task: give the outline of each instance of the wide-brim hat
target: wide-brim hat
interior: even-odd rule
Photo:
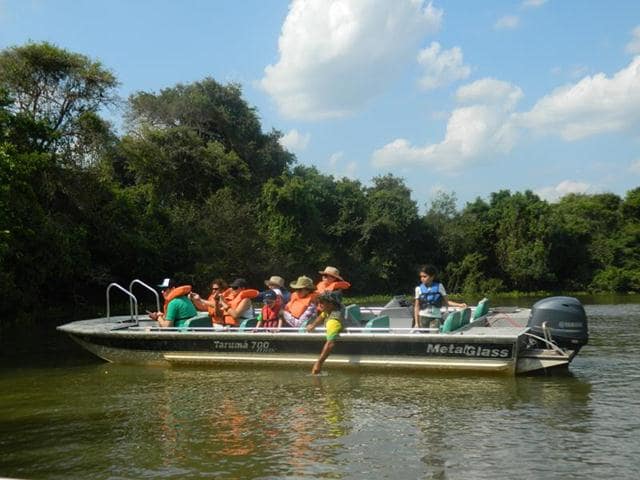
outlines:
[[[324,275],[329,275],[342,281],[344,280],[340,275],[340,273],[338,269],[334,267],[328,266],[322,271],[317,272]]]
[[[304,289],[315,290],[315,286],[312,279],[306,276],[301,276],[294,282],[290,283],[290,287],[293,289]]]
[[[285,284],[285,279],[279,276],[271,276],[269,279],[264,282],[266,286],[275,285],[276,285],[281,288],[283,288]]]

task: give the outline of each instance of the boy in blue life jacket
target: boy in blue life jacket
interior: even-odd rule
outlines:
[[[415,288],[414,315],[414,328],[439,328],[442,317],[441,307],[447,307],[451,306],[461,308],[466,308],[467,304],[454,302],[448,300],[446,291],[442,283],[434,281],[438,271],[431,265],[425,265],[420,268],[419,273],[421,284]]]

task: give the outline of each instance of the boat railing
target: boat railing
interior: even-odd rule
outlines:
[[[547,332],[545,332],[545,338],[539,336],[534,334],[528,331],[523,334],[529,337],[540,341],[547,345],[551,349],[555,351],[561,355],[567,355],[567,353],[549,338]],[[543,331],[545,326],[546,322],[543,325]]]
[[[156,311],[161,311],[160,305],[160,301],[158,292],[152,287],[142,281],[138,279],[133,279],[135,280],[132,280],[129,286],[129,292],[133,294],[133,287],[136,283],[146,288],[151,291],[154,295],[156,299]],[[130,303],[132,307],[133,305],[133,299],[130,298]]]
[[[269,327],[252,327],[248,328],[230,327],[160,327],[156,325],[138,325],[129,328],[129,330],[138,331],[169,332],[198,332],[203,333],[207,332],[218,333],[325,333],[326,329],[322,327],[316,328],[311,332],[307,332],[297,327],[283,327],[279,328]],[[430,333],[439,333],[439,328],[376,328],[354,327],[348,327],[344,333],[349,334],[363,333],[367,334],[374,333],[403,334]]]
[[[106,317],[108,321],[110,318],[110,292],[111,288],[115,287],[119,290],[126,294],[130,299],[130,321],[138,323],[138,302],[136,297],[129,291],[117,283],[112,283],[107,286],[106,292]]]

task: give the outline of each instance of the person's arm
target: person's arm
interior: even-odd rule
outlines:
[[[236,320],[241,317],[251,304],[251,299],[245,297],[238,305],[235,309],[229,306],[225,302],[226,307],[223,306],[223,314],[232,316]]]
[[[444,297],[444,302],[443,302],[445,306],[450,307],[448,306],[459,308],[466,308],[468,304],[464,303],[460,303],[449,300],[447,297]]]
[[[159,311],[159,315],[157,316],[157,320],[160,327],[173,327],[174,322],[171,320],[166,319],[163,313]]]
[[[173,327],[176,314],[176,310],[177,306],[176,302],[171,301],[167,307],[167,311],[166,315],[162,312],[158,312],[157,319],[158,323],[160,327]]]
[[[306,330],[307,332],[311,332],[315,329],[318,324],[322,323],[323,319],[322,315],[318,315],[314,320],[307,325]]]
[[[419,301],[418,299],[414,299],[414,328],[419,328],[419,312],[420,308],[419,305]]]
[[[215,302],[202,298],[199,294],[195,293],[190,294],[190,298],[194,304],[200,304],[209,307],[216,307]]]

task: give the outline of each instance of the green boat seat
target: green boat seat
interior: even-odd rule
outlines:
[[[476,320],[483,316],[487,315],[489,310],[489,301],[487,298],[483,298],[477,305],[473,314],[473,320]]]
[[[459,326],[463,327],[468,324],[470,323],[471,315],[471,309],[468,307],[462,310],[461,322],[461,325]]]
[[[253,318],[249,319],[245,319],[240,323],[239,327],[239,331],[244,331],[255,328],[257,325],[258,319],[256,318]]]
[[[191,328],[212,327],[211,317],[205,312],[201,312],[195,316],[181,322],[177,326],[178,329],[185,330]]]
[[[440,328],[440,333],[448,333],[456,330],[461,327],[462,319],[462,311],[455,311],[450,313],[449,313],[444,322]]]
[[[352,304],[345,307],[345,321],[346,325],[351,326],[360,326],[362,323],[362,314],[359,305],[355,304]]]
[[[386,314],[382,316],[378,316],[371,319],[366,323],[365,327],[365,331],[371,331],[371,329],[388,329],[390,326],[390,318]]]

